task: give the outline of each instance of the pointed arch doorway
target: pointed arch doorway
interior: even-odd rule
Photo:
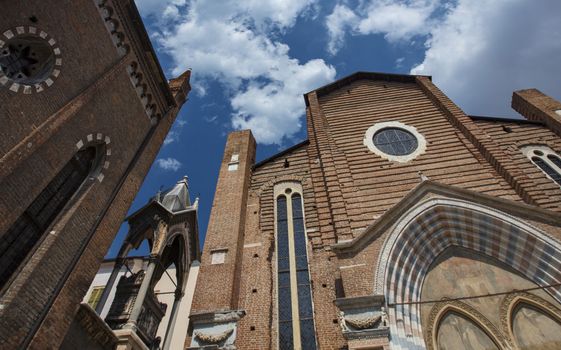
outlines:
[[[495,291],[485,291],[485,284],[505,287],[507,292],[511,282],[516,285],[517,278],[525,282],[528,288],[553,285],[558,286],[537,291],[536,296],[552,306],[557,312],[561,298],[561,289],[558,285],[561,280],[561,244],[547,234],[521,219],[492,208],[460,199],[434,198],[420,203],[401,217],[384,243],[377,267],[375,294],[385,294],[390,324],[392,348],[405,349],[446,348],[438,345],[438,339],[447,339],[453,343],[458,335],[447,333],[443,337],[440,326],[450,329],[461,323],[469,324],[474,334],[485,334],[489,339],[481,345],[483,349],[495,347],[501,349],[518,348],[513,338],[500,329],[500,320],[490,320],[486,317],[472,317],[469,312],[454,312],[450,314],[440,314],[437,320],[427,318],[435,304],[442,307],[448,303],[447,299],[453,300],[467,296],[477,296]],[[448,279],[466,285],[465,289],[451,290],[446,295],[446,288],[439,288]],[[482,287],[466,281],[469,272],[482,274]],[[465,302],[473,311],[484,310],[485,306]],[[428,307],[424,307],[425,297],[438,298]],[[425,295],[427,288],[443,292]],[[440,276],[432,278],[431,273],[441,270]],[[501,283],[507,277],[511,278],[510,283]],[[443,254],[449,254],[449,259],[442,259]],[[440,265],[447,261],[448,266]],[[470,350],[469,343],[465,348]]]

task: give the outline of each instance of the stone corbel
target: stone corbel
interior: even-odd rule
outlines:
[[[217,334],[210,334],[202,332],[194,332],[194,336],[200,340],[204,343],[213,344],[217,344],[224,341],[231,335],[234,330],[235,329],[231,328]]]
[[[382,315],[375,315],[353,316],[344,316],[344,313],[342,317],[346,325],[348,324],[350,327],[358,330],[371,329],[375,328],[382,319]],[[348,326],[345,328],[349,329]]]
[[[190,315],[190,319],[193,329],[193,335],[189,349],[236,349],[235,343],[238,321],[245,316],[245,310],[229,310],[225,311],[197,313]]]

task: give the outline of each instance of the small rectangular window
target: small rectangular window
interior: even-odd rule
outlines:
[[[101,298],[103,291],[105,287],[103,286],[99,286],[93,288],[87,303],[88,303],[88,305],[94,309],[96,308]]]
[[[224,264],[227,250],[223,249],[224,250],[216,250],[211,252],[211,264]]]

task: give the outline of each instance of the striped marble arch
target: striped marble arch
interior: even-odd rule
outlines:
[[[457,199],[433,198],[419,204],[413,208],[395,224],[392,232],[385,242],[379,262],[376,277],[376,294],[385,294],[390,322],[392,349],[425,349],[421,322],[420,305],[414,303],[420,301],[422,287],[424,279],[432,262],[446,249],[453,246],[461,247],[478,252],[506,263],[531,281],[541,286],[559,283],[561,279],[561,244],[546,233],[509,214],[475,203]],[[554,298],[561,302],[561,287],[546,289]]]

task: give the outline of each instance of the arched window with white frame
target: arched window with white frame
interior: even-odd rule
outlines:
[[[277,303],[279,346],[279,350],[304,349],[313,350],[317,348],[315,331],[312,293],[308,263],[307,237],[306,237],[302,187],[300,183],[294,182],[285,182],[276,185],[274,190],[275,200],[276,234],[277,269]]]
[[[546,176],[552,180],[561,187],[561,157],[557,153],[547,146],[543,145],[529,145],[531,146],[526,146],[521,149],[524,155],[532,161]]]
[[[104,149],[101,144],[84,148],[78,151],[54,177],[20,216],[16,220],[6,232],[0,233],[0,291],[4,291],[15,277],[18,270],[22,268],[26,261],[42,241],[65,207],[71,201],[88,178],[93,178],[100,164]]]

